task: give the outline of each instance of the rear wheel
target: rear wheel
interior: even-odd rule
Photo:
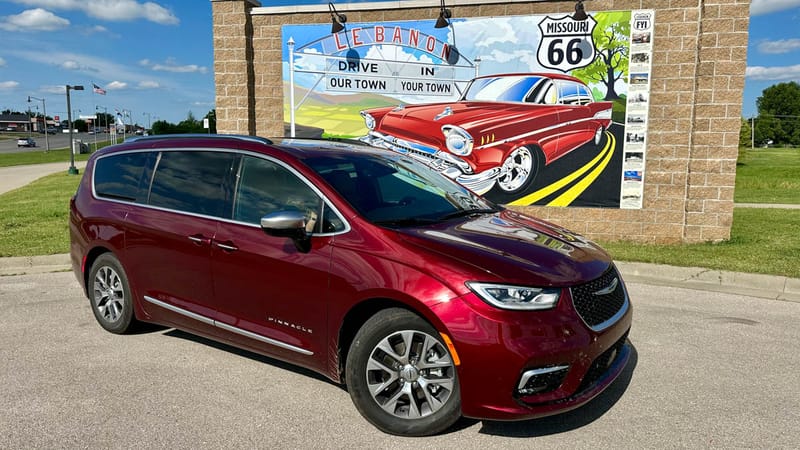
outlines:
[[[108,331],[118,334],[123,334],[131,330],[136,322],[133,311],[133,301],[126,273],[118,260],[110,253],[105,253],[96,259],[89,274],[88,287],[88,295],[95,318],[102,327]]]
[[[441,432],[453,424],[460,416],[460,396],[456,368],[448,349],[435,329],[420,317],[404,309],[393,308],[381,311],[367,321],[357,333],[348,353],[346,368],[346,380],[351,397],[360,413],[376,427],[387,433],[408,436],[424,436]]]

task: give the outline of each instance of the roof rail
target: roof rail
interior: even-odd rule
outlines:
[[[273,142],[269,139],[257,136],[230,134],[214,134],[192,133],[188,133],[186,134],[167,134],[159,135],[137,136],[133,136],[126,139],[125,142],[135,142],[147,140],[166,139],[192,138],[217,139],[233,139],[268,144],[273,144]]]

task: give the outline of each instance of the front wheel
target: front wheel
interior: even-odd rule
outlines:
[[[393,308],[381,311],[368,320],[357,333],[348,353],[346,365],[346,380],[351,397],[358,410],[368,421],[386,433],[407,436],[424,436],[438,433],[448,428],[460,417],[460,395],[456,367],[446,345],[442,341],[436,330],[422,318],[404,309]]]
[[[108,331],[117,334],[123,334],[129,331],[136,323],[133,310],[133,299],[126,274],[120,262],[111,253],[105,253],[96,259],[89,274],[88,287],[88,295],[95,318],[102,327]]]
[[[601,125],[596,129],[594,139],[594,145],[598,147],[599,147],[602,141],[603,135],[605,130],[603,126]]]

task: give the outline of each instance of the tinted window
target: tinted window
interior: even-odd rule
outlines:
[[[151,205],[188,212],[222,217],[224,214],[230,177],[236,156],[232,153],[193,151],[175,151],[171,152],[162,152],[155,173],[149,201]]]
[[[293,173],[280,165],[264,159],[245,156],[242,160],[240,171],[237,191],[235,196],[233,218],[239,221],[250,223],[259,224],[261,217],[267,214],[284,210],[299,210],[305,212],[309,220],[314,220],[317,225],[308,231],[325,232],[331,232],[344,229],[343,222],[331,211],[322,212],[322,200],[310,187]],[[317,219],[320,215],[324,216],[322,221]]]
[[[95,192],[100,197],[110,198],[145,203],[148,189],[156,154],[152,152],[139,152],[114,155],[98,159],[95,164],[94,175]]]
[[[356,153],[347,158],[323,157],[310,158],[305,161],[339,192],[341,196],[370,221],[381,223],[402,221],[409,223],[415,221],[436,220],[459,211],[495,208],[491,203],[475,195],[463,187],[416,161],[399,155],[389,154],[381,156],[365,153]]]

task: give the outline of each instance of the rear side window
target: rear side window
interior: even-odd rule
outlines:
[[[154,175],[149,204],[155,206],[187,212],[219,217],[225,217],[226,205],[232,172],[236,155],[227,152],[191,151],[168,151],[162,153]]]
[[[148,189],[156,154],[152,152],[138,152],[113,155],[98,159],[95,165],[94,178],[95,193],[99,197],[142,203],[146,202]]]

